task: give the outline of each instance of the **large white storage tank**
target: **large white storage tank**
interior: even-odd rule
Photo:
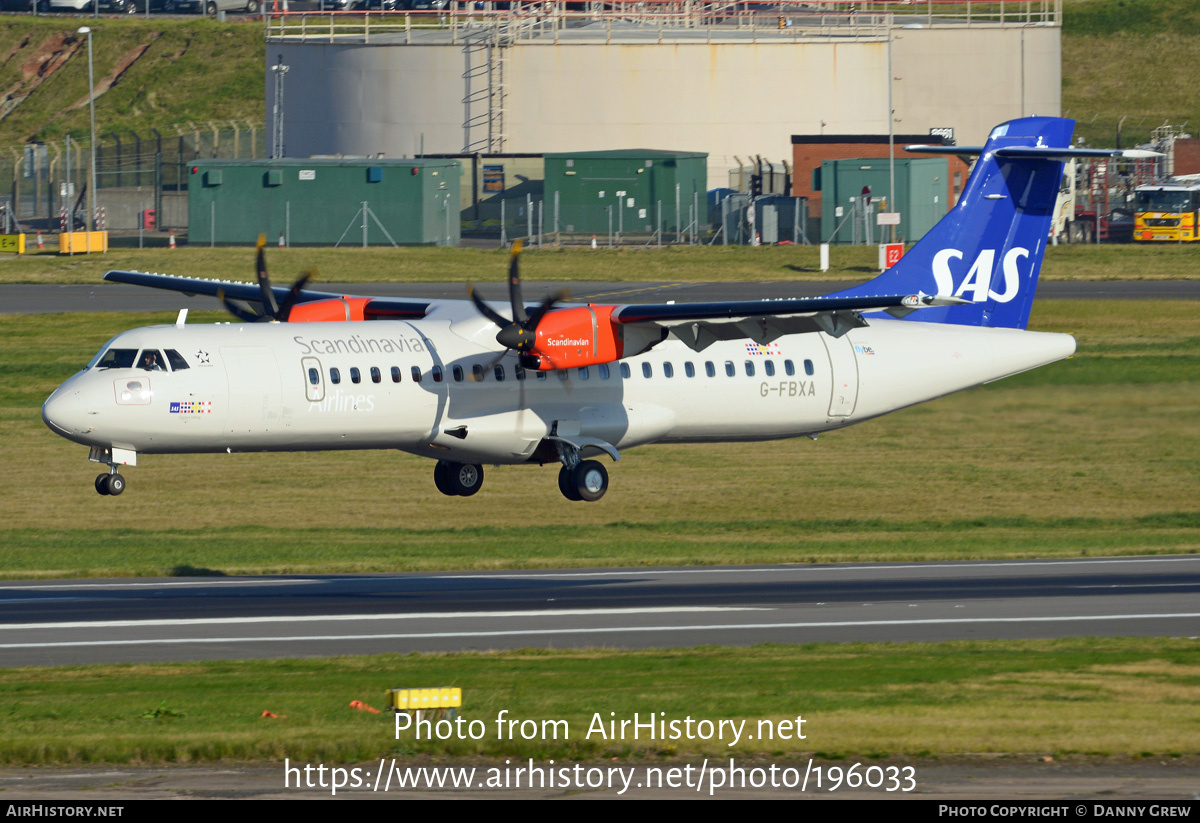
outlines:
[[[278,16],[267,21],[267,123],[273,123],[275,98],[274,65],[287,64],[282,108],[284,141],[289,157],[323,154],[406,156],[461,153],[538,153],[638,147],[709,153],[710,183],[721,184],[738,156],[790,157],[792,133],[887,134],[889,76],[896,131],[911,134],[952,127],[960,144],[979,143],[997,122],[1028,114],[1058,115],[1061,108],[1061,15],[1054,4],[978,4],[979,9],[1021,8],[1001,19],[963,13],[976,4],[954,4],[954,16],[939,16],[934,4],[878,4],[879,9],[903,9],[907,14],[847,13],[848,3],[773,8],[757,1],[748,13],[740,5],[660,4],[637,14],[613,7],[590,14],[566,11],[560,4],[529,4],[538,14],[518,10],[462,12],[437,16],[398,15]]]

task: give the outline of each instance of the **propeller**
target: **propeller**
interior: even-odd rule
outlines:
[[[530,315],[526,313],[522,295],[519,271],[519,258],[522,248],[521,240],[514,242],[510,256],[509,273],[509,297],[512,314],[511,320],[501,315],[482,300],[472,286],[468,294],[479,312],[500,328],[496,336],[497,342],[505,348],[523,355],[530,351],[536,343],[536,330],[542,318],[555,304],[569,296],[564,292],[557,292],[546,297]]]
[[[255,312],[227,299],[223,289],[218,289],[218,297],[226,309],[237,318],[246,322],[255,322],[272,321],[286,322],[303,289],[315,275],[315,270],[309,268],[295,281],[281,304],[277,301],[268,276],[265,256],[266,236],[260,233],[257,242],[256,267],[256,275],[262,297],[262,312]]]

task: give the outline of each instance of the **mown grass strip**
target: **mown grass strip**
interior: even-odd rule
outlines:
[[[186,762],[226,759],[295,759],[344,763],[415,754],[509,756],[538,758],[657,757],[691,754],[930,756],[980,752],[1168,756],[1200,753],[1200,647],[1185,639],[1134,639],[778,646],[637,651],[589,650],[349,657],[325,660],[274,660],[0,670],[5,722],[0,728],[0,764]],[[387,687],[459,686],[464,690],[463,719],[484,721],[481,740],[418,741],[410,731],[396,739],[392,717],[351,710],[352,699],[381,707]],[[715,740],[609,739],[588,731],[594,720],[633,719],[634,713],[668,719],[744,720],[754,740]],[[566,738],[499,739],[495,720],[501,709],[520,720],[566,720]],[[758,721],[793,719],[804,716],[806,740],[758,739]],[[264,710],[287,718],[262,718]]]

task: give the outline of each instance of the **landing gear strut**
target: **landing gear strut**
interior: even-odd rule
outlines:
[[[435,485],[439,491],[448,496],[471,496],[478,492],[483,482],[483,467],[478,464],[466,464],[447,461],[438,461],[434,470],[434,479]]]

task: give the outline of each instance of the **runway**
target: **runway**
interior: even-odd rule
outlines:
[[[0,583],[0,666],[315,656],[518,648],[638,648],[862,641],[925,641],[1113,636],[1200,636],[1200,555],[1164,557],[888,564],[796,565],[711,568],[611,569],[345,576],[47,581]]]
[[[526,299],[532,302],[557,291],[568,291],[572,301],[633,302],[688,302],[818,296],[856,285],[858,281],[776,281],[745,283],[699,283],[525,282]],[[101,283],[84,285],[0,284],[0,313],[21,314],[72,312],[148,312],[188,310],[220,310],[220,303],[211,297],[198,297],[119,284]],[[1044,281],[1038,284],[1038,297],[1054,299],[1133,299],[1200,300],[1200,280],[1165,281]],[[318,290],[360,296],[402,296],[420,299],[467,299],[466,285],[459,283],[320,283]],[[479,284],[480,293],[489,300],[507,301],[506,283]]]

